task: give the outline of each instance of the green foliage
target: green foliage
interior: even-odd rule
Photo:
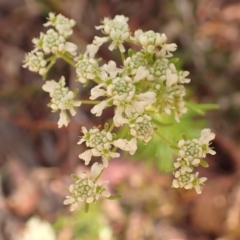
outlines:
[[[70,240],[80,240],[78,239],[88,240],[99,239],[99,236],[104,234],[111,234],[111,230],[108,226],[103,215],[102,214],[102,210],[99,204],[95,203],[96,204],[91,204],[91,210],[86,214],[84,210],[75,211],[69,216],[60,215],[60,216],[57,220],[54,225],[56,232],[60,232],[66,228],[71,231],[72,236]]]
[[[171,149],[178,150],[177,146],[177,142],[182,138],[194,138],[198,136],[200,130],[206,126],[206,122],[202,119],[201,119],[199,115],[204,115],[207,110],[214,109],[218,107],[216,104],[199,104],[191,102],[186,103],[188,108],[188,112],[182,116],[181,120],[182,121],[178,123],[175,121],[173,116],[167,116],[169,115],[162,116],[156,115],[154,119],[154,123],[158,123],[159,133],[166,139],[172,143],[170,147],[165,143],[156,135],[154,135],[151,141],[147,145],[143,145],[140,141],[138,142],[139,146],[136,156],[137,158],[144,159],[157,165],[157,168],[161,171],[171,171],[173,168],[173,162],[171,161],[176,153]]]

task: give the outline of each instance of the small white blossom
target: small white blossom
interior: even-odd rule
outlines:
[[[60,110],[60,118],[58,122],[58,127],[67,126],[69,122],[69,117],[66,111],[68,109],[71,114],[73,117],[76,113],[75,107],[77,107],[81,105],[81,101],[78,101],[74,100],[76,93],[73,92],[68,89],[68,87],[65,87],[65,78],[62,76],[59,81],[60,82],[56,82],[55,80],[46,81],[42,88],[43,88],[44,91],[49,92],[51,99],[51,100],[48,106],[52,108],[53,112],[54,111]]]
[[[201,137],[199,139],[200,142],[202,147],[202,150],[204,154],[204,156],[208,153],[212,155],[214,155],[217,153],[209,147],[210,141],[211,141],[215,138],[215,134],[210,131],[212,130],[208,129],[203,129],[201,132]]]
[[[145,56],[146,55],[141,52],[138,52],[136,53],[130,57],[128,57],[124,60],[123,65],[124,63],[124,69],[128,75],[130,75],[134,76],[134,82],[137,82],[141,80],[146,79],[149,81],[150,81],[154,80],[152,76],[149,71],[149,70],[151,66],[148,62]]]
[[[175,179],[173,180],[172,185],[173,188],[180,188],[191,189],[195,188],[196,192],[199,194],[201,194],[201,185],[208,179],[205,177],[198,178],[198,173],[192,173],[186,172],[184,173],[180,171],[176,171],[174,174]]]
[[[179,171],[184,174],[184,173],[189,172],[189,173],[193,171],[193,166],[198,165],[200,163],[200,159],[198,162],[198,159],[193,161],[193,165],[187,158],[177,158],[175,162],[174,161],[174,166],[176,169],[180,168]]]
[[[136,152],[137,148],[137,142],[135,138],[133,138],[129,141],[125,139],[120,139],[116,140],[113,142],[114,146],[115,146],[125,151],[127,151],[132,155]]]
[[[101,46],[104,42],[111,41],[113,42],[109,45],[109,50],[113,51],[111,50],[118,48],[122,52],[126,51],[125,50],[123,43],[125,41],[130,38],[130,31],[127,21],[128,23],[128,18],[122,15],[116,15],[114,19],[106,18],[102,21],[102,25],[96,27],[96,29],[100,30],[101,29],[104,34],[108,35],[108,37],[102,37],[104,38],[96,37],[94,38],[93,43],[99,46]]]
[[[134,114],[133,118],[129,120],[130,133],[132,136],[137,138],[141,140],[146,143],[150,141],[152,137],[154,132],[153,127],[151,120],[152,118],[148,115],[146,114],[142,115]]]
[[[191,82],[190,81],[190,79],[189,78],[185,78],[189,75],[189,72],[187,71],[181,71],[179,72],[178,73],[178,82],[182,84],[187,83]]]
[[[99,199],[100,196],[106,197],[110,197],[110,193],[106,190],[106,185],[109,183],[106,181],[101,184],[96,183],[96,177],[99,175],[103,168],[101,164],[99,166],[98,163],[94,163],[91,169],[91,173],[90,177],[86,174],[88,173],[83,172],[79,177],[74,175],[73,177],[75,181],[75,183],[71,185],[70,184],[69,191],[71,195],[72,196],[67,196],[64,202],[65,206],[70,204],[70,211],[73,211],[77,209],[81,203],[87,203],[89,204],[95,202]]]
[[[45,53],[51,53],[49,52],[55,53],[59,51],[59,52],[63,52],[65,49],[65,45],[66,41],[64,37],[57,32],[52,29],[49,29],[43,37],[42,42],[43,40],[42,48]]]
[[[41,75],[44,75],[47,71],[47,67],[46,69],[47,62],[44,58],[44,54],[41,52],[29,52],[29,53],[25,55],[25,58],[23,67],[26,68],[28,67],[30,71],[37,72]]]
[[[124,125],[125,121],[120,122],[126,118],[124,117],[131,117],[135,113],[142,114],[145,108],[152,104],[156,101],[156,93],[152,91],[136,94],[136,88],[132,79],[127,76],[117,77],[111,80],[111,81],[108,85],[105,83],[100,85],[93,88],[91,92],[92,96],[91,95],[90,99],[95,99],[96,97],[105,96],[109,98],[103,101],[96,105],[92,108],[91,112],[99,117],[102,113],[102,110],[110,104],[112,104],[116,106],[114,118],[113,118],[115,126]],[[107,89],[101,89],[101,87],[105,87]]]
[[[88,80],[92,80],[96,78],[100,72],[97,61],[93,58],[90,58],[82,55],[75,59],[76,61],[76,69],[77,77],[78,81],[82,83],[86,83]]]
[[[120,155],[119,153],[113,152],[111,150],[113,143],[113,135],[105,130],[101,130],[101,132],[98,128],[94,127],[88,131],[85,127],[82,127],[82,131],[84,135],[80,138],[78,144],[83,144],[81,143],[86,142],[86,146],[90,148],[79,155],[79,159],[80,158],[84,160],[86,165],[88,165],[93,155],[94,156],[101,156],[102,158],[103,163],[104,167],[108,167],[108,162],[110,159],[119,157]]]
[[[98,51],[99,50],[99,46],[98,46],[94,44],[90,44],[86,46],[86,53],[85,51],[84,56],[86,56],[90,58],[94,58],[94,57]]]
[[[76,23],[73,19],[69,19],[64,16],[61,14],[56,15],[56,14],[51,12],[49,13],[48,22],[44,24],[45,27],[52,26],[54,26],[59,33],[66,37],[72,34],[72,28]]]
[[[168,57],[172,57],[173,55],[171,52],[175,51],[177,49],[177,45],[175,43],[169,44],[165,44],[167,43],[163,44],[161,47],[163,48],[160,50],[160,55],[163,56]]]
[[[186,159],[194,166],[198,166],[202,157],[203,157],[203,154],[200,142],[196,139],[188,140],[183,140],[183,139],[178,142],[178,146],[180,149],[178,153],[179,157]]]
[[[34,38],[33,41],[35,48],[33,51],[34,52],[41,50],[46,54],[52,53],[57,54],[55,53],[60,52],[62,53],[67,51],[68,52],[72,55],[76,55],[77,46],[74,44],[66,41],[65,37],[58,32],[52,29],[50,29],[44,34],[45,33],[40,33],[40,37],[38,38]]]
[[[212,154],[216,153],[209,146],[210,142],[215,138],[215,134],[209,129],[204,129],[201,131],[201,135],[199,139],[195,139],[189,140],[183,139],[178,142],[179,151],[178,153],[179,157],[174,164],[174,168],[178,170],[174,173],[175,178],[172,185],[174,188],[183,187],[186,189],[191,189],[194,187],[198,194],[202,193],[201,192],[201,184],[208,179],[204,177],[198,179],[198,173],[192,173],[193,169],[201,164],[205,162],[201,159],[205,158],[207,153]]]
[[[169,115],[169,114],[173,113],[175,117],[175,119],[178,123],[180,120],[181,116],[187,112],[187,108],[185,107],[185,103],[183,99],[186,93],[185,89],[183,85],[173,85],[168,87],[166,86],[156,90],[159,96],[160,96],[158,102],[157,100],[155,105],[156,109],[161,113],[165,113]]]
[[[131,37],[132,41],[137,44],[140,44],[145,52],[152,54],[153,54],[156,52],[156,48],[160,47],[162,48],[161,51],[163,51],[166,53],[177,50],[176,49],[176,44],[166,44],[167,38],[165,34],[157,33],[151,30],[146,32],[141,31],[143,30],[138,30],[134,32],[134,37]]]

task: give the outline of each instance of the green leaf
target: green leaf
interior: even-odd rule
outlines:
[[[206,161],[202,160],[200,161],[200,165],[206,168],[210,166],[209,165]]]
[[[113,195],[115,196],[111,196],[106,199],[113,200],[120,199],[121,197],[121,195]]]

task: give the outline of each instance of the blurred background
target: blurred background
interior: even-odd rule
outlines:
[[[0,0],[0,240],[22,240],[21,234],[26,230],[30,219],[37,217],[51,224],[51,228],[55,233],[55,237],[41,237],[36,239],[79,240],[240,240],[240,87],[240,0],[79,0]],[[88,113],[89,107],[81,107],[68,128],[58,129],[56,122],[58,115],[51,112],[47,105],[49,98],[41,89],[43,82],[39,75],[22,68],[22,63],[25,53],[32,50],[32,38],[38,37],[40,32],[47,30],[42,26],[49,12],[60,13],[77,21],[71,41],[78,45],[80,52],[84,52],[86,44],[90,43],[96,34],[101,35],[95,28],[104,17],[113,17],[119,13],[129,17],[129,24],[132,32],[140,28],[165,33],[169,43],[173,42],[179,45],[175,55],[180,59],[181,68],[190,72],[191,82],[191,98],[201,103],[219,103],[219,109],[207,112],[205,126],[209,127],[217,134],[213,145],[218,154],[208,158],[209,168],[200,170],[200,174],[209,177],[202,194],[198,195],[193,191],[171,189],[172,176],[170,172],[166,172],[162,166],[165,159],[156,162],[146,156],[131,160],[126,156],[121,159],[112,161],[102,178],[110,181],[110,192],[123,195],[120,200],[112,201],[106,200],[91,207],[87,215],[82,210],[72,213],[62,203],[68,193],[67,188],[72,182],[70,174],[89,170],[77,156],[83,149],[76,144],[82,125],[90,127],[96,124],[102,124],[112,113],[108,110],[102,118],[94,119]],[[59,59],[47,78],[58,79],[62,74],[67,78],[70,89],[79,86],[75,81],[75,72],[64,62]],[[108,60],[117,58],[114,52],[109,52],[105,47],[100,52],[101,57]],[[40,233],[40,222],[33,231]],[[87,96],[88,89],[81,92]]]

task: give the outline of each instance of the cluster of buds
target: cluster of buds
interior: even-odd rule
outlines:
[[[30,71],[37,72],[45,77],[57,59],[62,58],[76,69],[76,81],[86,86],[91,81],[95,84],[90,91],[89,100],[77,100],[77,89],[71,91],[66,85],[65,79],[62,75],[59,81],[51,80],[45,82],[42,89],[49,93],[51,99],[48,106],[54,111],[60,111],[60,116],[57,127],[67,127],[70,121],[70,115],[75,116],[76,108],[83,104],[92,104],[91,113],[97,117],[101,116],[104,110],[110,107],[114,108],[114,114],[107,124],[102,129],[95,127],[88,129],[82,126],[82,135],[78,144],[85,144],[88,149],[79,154],[79,158],[87,165],[91,162],[92,157],[101,157],[102,164],[93,163],[90,178],[85,172],[79,176],[71,175],[76,182],[69,187],[70,196],[63,203],[71,205],[71,210],[75,210],[83,202],[85,206],[98,200],[100,196],[111,198],[106,188],[106,182],[98,185],[97,180],[108,165],[109,161],[120,156],[119,150],[125,151],[132,155],[137,151],[137,142],[141,141],[144,145],[148,143],[155,134],[158,135],[159,122],[155,120],[165,115],[172,115],[178,123],[181,119],[182,115],[187,112],[184,99],[185,93],[185,84],[190,83],[189,72],[178,70],[175,64],[177,60],[172,58],[174,52],[177,48],[176,43],[167,43],[167,38],[165,34],[152,31],[137,30],[132,34],[129,26],[127,17],[118,14],[115,18],[104,18],[101,25],[95,28],[102,31],[103,37],[94,37],[93,42],[86,47],[86,51],[77,56],[77,46],[66,39],[71,35],[75,21],[67,18],[60,14],[50,13],[45,27],[54,27],[41,34],[39,38],[33,39],[34,50],[27,54],[23,66],[28,67]],[[198,173],[193,173],[193,168],[204,162],[202,158],[208,153],[212,154],[216,153],[209,146],[210,141],[214,139],[214,134],[208,129],[204,129],[199,140],[182,140],[178,142],[179,156],[174,165],[176,169],[174,176],[173,187],[190,189],[195,188],[199,194],[201,190],[200,186],[207,178],[198,178]],[[110,42],[109,51],[119,50],[122,62],[119,66],[114,60],[102,63],[100,58],[96,58],[99,48],[106,42]],[[123,46],[126,42],[137,45],[138,51]]]
[[[75,210],[79,205],[79,203],[84,203],[88,204],[96,202],[99,198],[100,196],[109,197],[110,197],[110,193],[106,190],[106,186],[109,182],[105,181],[101,184],[96,183],[99,175],[100,175],[103,170],[103,165],[96,163],[94,163],[91,168],[91,171],[90,178],[86,172],[83,172],[79,177],[75,175],[72,175],[73,180],[75,180],[75,184],[70,185],[69,187],[69,191],[71,194],[71,196],[67,196],[65,201],[64,202],[65,205],[71,204],[70,211],[71,211]]]
[[[62,76],[59,81],[60,82],[56,82],[55,80],[46,81],[46,83],[42,87],[44,91],[49,92],[50,98],[51,96],[51,101],[48,105],[52,110],[54,112],[60,110],[60,117],[58,123],[58,127],[67,126],[70,120],[68,114],[66,111],[67,109],[71,114],[73,117],[76,113],[76,111],[75,107],[79,107],[81,105],[81,101],[75,100],[74,99],[78,90],[79,89],[75,89],[74,92],[69,90],[68,87],[65,87],[65,78]]]
[[[217,153],[214,150],[210,148],[211,141],[215,138],[215,134],[209,129],[204,129],[201,131],[201,135],[199,139],[193,139],[191,140],[183,139],[178,142],[179,151],[178,154],[179,157],[174,164],[175,170],[174,175],[175,179],[173,180],[172,187],[177,188],[181,188],[190,189],[194,188],[199,195],[201,192],[201,185],[208,179],[205,177],[198,178],[199,173],[193,173],[194,168],[200,165],[204,167],[208,166],[207,162],[202,159],[206,157],[206,154],[210,154],[213,155]]]
[[[68,53],[73,56],[76,56],[77,46],[72,43],[67,41],[68,36],[72,35],[72,29],[75,24],[75,21],[67,18],[60,14],[56,16],[54,13],[50,13],[48,18],[48,22],[43,25],[46,27],[52,26],[56,29],[51,28],[45,33],[40,33],[39,38],[34,38],[32,41],[34,45],[34,49],[30,52],[26,54],[23,67],[27,68],[28,67],[30,71],[37,72],[41,75],[44,76],[48,71],[51,66],[54,59],[50,57],[45,57],[50,54],[54,54],[54,55],[58,56],[58,54]]]

